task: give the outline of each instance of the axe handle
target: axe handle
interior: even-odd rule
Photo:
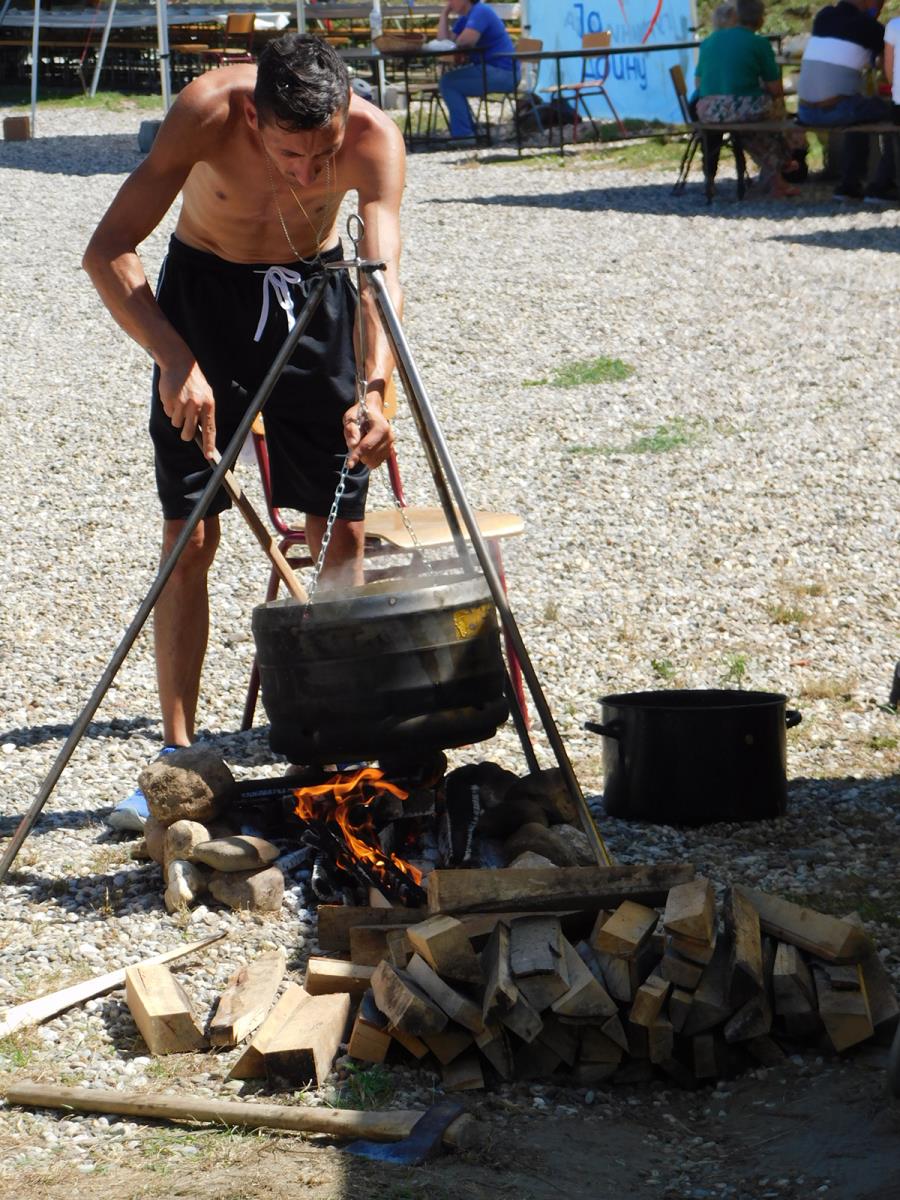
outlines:
[[[6,1102],[22,1106],[95,1112],[165,1120],[210,1122],[245,1128],[269,1128],[324,1134],[338,1138],[362,1138],[380,1141],[398,1141],[407,1137],[424,1111],[400,1110],[383,1112],[344,1110],[223,1101],[177,1095],[131,1093],[100,1089],[70,1087],[23,1082],[10,1088],[5,1093]],[[452,1148],[465,1148],[472,1145],[476,1135],[474,1118],[464,1113],[448,1127],[443,1136],[443,1144]]]

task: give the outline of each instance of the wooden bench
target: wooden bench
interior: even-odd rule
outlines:
[[[677,64],[669,69],[685,125],[691,137],[683,155],[673,193],[677,195],[684,191],[692,162],[698,146],[702,149],[704,187],[707,203],[711,203],[715,190],[715,180],[721,148],[727,143],[735,159],[738,198],[743,200],[747,189],[746,157],[741,139],[742,134],[770,133],[775,134],[801,133],[814,134],[824,139],[835,133],[843,136],[848,133],[900,135],[900,126],[887,123],[863,123],[852,125],[810,126],[789,118],[754,122],[714,123],[702,122],[692,119],[688,106],[686,85],[681,67]]]

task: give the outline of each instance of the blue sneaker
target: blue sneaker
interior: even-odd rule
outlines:
[[[112,828],[119,831],[128,831],[143,832],[144,826],[150,814],[147,798],[138,786],[130,795],[116,806],[108,815],[106,819],[108,825]],[[175,745],[165,745],[156,759],[182,748]]]

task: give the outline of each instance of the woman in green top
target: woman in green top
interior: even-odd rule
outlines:
[[[780,73],[770,42],[757,33],[764,22],[764,0],[736,0],[737,24],[716,30],[701,44],[696,72],[698,89],[697,114],[703,123],[755,122],[783,116],[783,90]],[[753,134],[742,134],[742,145],[760,169],[760,184],[768,194],[779,197],[797,194],[797,189],[790,187],[781,174],[791,161],[791,149],[787,139],[778,134],[767,133]]]

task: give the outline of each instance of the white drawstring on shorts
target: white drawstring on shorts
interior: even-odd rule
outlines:
[[[304,277],[297,272],[281,266],[271,266],[265,272],[262,283],[263,293],[261,314],[254,338],[255,343],[260,341],[268,318],[270,305],[269,292],[270,286],[278,305],[285,311],[289,333],[295,324],[294,300],[290,285],[297,285]]]

